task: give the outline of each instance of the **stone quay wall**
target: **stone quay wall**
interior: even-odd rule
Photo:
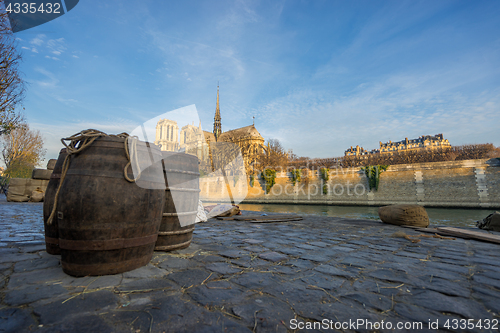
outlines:
[[[255,179],[252,187],[249,176],[246,181],[229,177],[229,190],[226,186],[223,177],[209,177],[200,179],[200,199],[206,202],[229,202],[229,191],[237,202],[251,203],[307,204],[380,206],[394,204],[418,204],[428,207],[473,208],[489,208],[500,209],[500,159],[480,159],[472,160],[396,165],[390,166],[386,171],[381,173],[378,191],[369,190],[368,179],[360,167],[348,168],[330,168],[329,180],[325,182],[317,170],[310,171],[308,176],[302,175],[301,181],[293,185],[290,172],[277,172],[276,183],[269,192],[265,194],[265,182],[261,179]],[[326,183],[328,190],[328,194],[323,194],[323,187]]]

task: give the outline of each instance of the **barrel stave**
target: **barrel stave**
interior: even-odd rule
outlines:
[[[162,221],[160,228],[155,250],[162,251],[169,251],[187,248],[191,242],[194,229],[194,224],[198,207],[199,195],[199,177],[198,160],[196,156],[181,153],[163,152],[163,165],[167,188],[165,192],[165,202]],[[188,225],[181,228],[181,222]]]
[[[53,219],[53,223],[50,225],[46,224],[51,213],[54,204],[56,191],[59,185],[62,168],[65,159],[67,155],[66,153],[66,149],[61,149],[58,158],[56,162],[48,184],[46,189],[43,207],[44,229],[46,240],[46,249],[47,253],[55,255],[61,254],[58,243],[58,228],[57,219]]]

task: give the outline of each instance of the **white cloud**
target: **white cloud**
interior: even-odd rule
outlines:
[[[80,58],[76,55],[71,55],[75,58]]]
[[[60,38],[58,39],[52,39],[47,42],[47,47],[51,52],[52,53],[58,55],[62,54],[67,48],[66,49],[64,38]]]
[[[77,103],[80,101],[73,99],[68,99],[62,98],[58,96],[55,96],[55,99],[60,102],[63,103],[67,104],[72,103]]]
[[[41,87],[48,88],[56,88],[59,81],[53,73],[41,67],[37,67],[36,69],[35,67],[35,71],[45,76],[47,79],[43,81],[31,81],[37,84]]]
[[[465,69],[454,66],[441,71],[399,74],[360,85],[348,94],[340,95],[331,92],[306,89],[292,91],[287,96],[279,97],[252,112],[257,116],[258,129],[265,138],[278,138],[286,148],[293,148],[296,154],[311,157],[326,157],[341,156],[347,147],[359,145],[370,150],[378,147],[378,141],[394,141],[441,133],[454,145],[490,142],[500,146],[500,136],[495,130],[500,124],[500,89],[478,91],[462,90],[463,86],[474,83],[484,75],[478,68],[472,68],[470,73]],[[268,124],[280,124],[279,129]]]
[[[38,46],[41,46],[44,42],[44,40],[46,36],[44,34],[40,34],[38,35],[30,41],[30,45],[31,44]]]
[[[242,29],[244,25],[249,23],[261,21],[261,17],[250,7],[252,3],[249,1],[235,1],[233,5],[221,18],[217,23],[217,30],[231,31],[237,33]]]
[[[205,43],[201,43],[195,40],[188,40],[169,35],[163,31],[155,27],[147,30],[147,32],[152,38],[153,44],[164,53],[166,58],[171,58],[170,65],[173,61],[181,73],[186,76],[195,72],[197,77],[207,78],[212,77],[214,72],[223,72],[225,76],[233,78],[243,78],[246,71],[245,65],[235,48],[238,47],[228,42],[222,45],[218,42],[213,44]],[[202,36],[195,39],[206,40]]]
[[[28,50],[29,49],[34,53],[39,53],[39,49],[47,51],[52,55],[60,56],[67,50],[64,38],[54,39],[50,39],[46,41],[46,37],[44,34],[40,34],[28,42],[32,45],[29,47],[25,46],[21,47]],[[60,59],[49,55],[44,57],[55,60],[59,60]]]

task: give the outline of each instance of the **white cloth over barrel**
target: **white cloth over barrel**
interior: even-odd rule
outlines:
[[[201,201],[202,200],[199,200],[197,216],[196,215],[195,223],[201,222],[205,222],[208,220],[205,211],[204,207]]]

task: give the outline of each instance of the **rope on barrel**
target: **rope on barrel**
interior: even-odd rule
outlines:
[[[127,164],[124,169],[124,177],[127,181],[131,182],[135,182],[136,181],[140,178],[141,172],[136,148],[138,139],[137,137],[133,137],[127,136],[125,140],[125,150],[127,158],[129,162]],[[127,170],[130,165],[131,166],[132,162],[134,160],[138,176],[137,177],[137,178],[132,179],[128,177]],[[130,144],[131,148],[131,150],[129,154],[128,143],[129,140],[132,140]]]
[[[101,131],[93,129],[86,129],[67,138],[62,138],[61,141],[66,148],[67,155],[63,163],[60,181],[56,193],[51,213],[47,221],[47,225],[51,225],[56,212],[59,193],[69,168],[72,155],[79,153],[89,146],[99,137],[116,137],[125,139],[125,150],[128,162],[124,169],[124,178],[130,182],[135,182],[140,176],[140,169],[136,151],[137,139],[136,137],[130,137],[127,133],[122,133],[115,135],[109,135]],[[134,157],[139,175],[136,179],[131,179],[127,174],[127,169],[130,164],[131,166],[131,155]],[[130,138],[134,139],[131,144],[132,145],[131,154],[129,154],[128,143]],[[68,145],[65,141],[70,141]]]

